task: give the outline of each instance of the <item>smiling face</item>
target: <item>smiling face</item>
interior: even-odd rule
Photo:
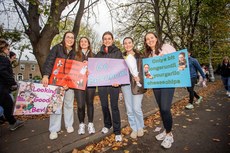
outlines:
[[[79,44],[80,42],[80,47],[81,49],[86,51],[87,50],[89,49],[89,41],[85,38],[81,38]]]
[[[112,46],[114,40],[113,39],[111,35],[109,34],[105,34],[103,37],[103,44],[107,47]]]
[[[73,39],[75,39],[73,34],[71,33],[67,33],[65,36],[64,40],[66,48],[69,49],[71,49],[73,45],[75,40]]]
[[[145,41],[148,46],[153,50],[155,50],[156,42],[157,44],[157,39],[154,34],[150,33],[145,36]]]
[[[134,45],[132,40],[128,38],[126,38],[123,43],[123,47],[124,46],[126,52],[129,52],[133,51]]]
[[[184,55],[180,54],[179,55],[179,61],[183,62],[185,58]]]

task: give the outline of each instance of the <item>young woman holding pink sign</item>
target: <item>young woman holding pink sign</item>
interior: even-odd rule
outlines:
[[[114,84],[111,86],[100,86],[98,87],[101,104],[103,113],[104,121],[104,127],[103,127],[101,132],[104,133],[108,133],[110,128],[113,126],[113,131],[115,135],[115,141],[122,141],[121,130],[121,123],[120,114],[119,110],[118,103],[119,92],[120,88],[118,84]],[[102,45],[100,50],[97,54],[96,57],[101,58],[108,58],[123,59],[122,54],[119,48],[115,46],[114,42],[114,38],[112,33],[108,31],[104,33],[102,37],[103,45]],[[112,113],[112,117],[111,119],[111,114],[109,108],[109,103],[108,99],[110,94],[110,102]]]

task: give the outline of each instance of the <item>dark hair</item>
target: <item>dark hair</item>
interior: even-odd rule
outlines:
[[[104,37],[105,35],[109,35],[113,38],[111,39],[114,39],[113,34],[109,31],[108,31],[104,32],[104,34],[102,36],[102,41]]]
[[[146,36],[149,34],[153,34],[157,39],[157,41],[155,47],[155,54],[158,55],[159,55],[160,51],[159,52],[160,48],[161,50],[162,44],[158,38],[158,37],[155,33],[151,32],[150,32],[146,33],[146,34],[144,38],[145,53],[145,56],[149,57],[150,53],[151,55],[152,49],[147,45],[146,40]]]
[[[13,53],[15,52],[10,51],[9,55],[10,59],[17,54]]]
[[[78,47],[77,52],[75,58],[76,60],[80,61],[82,58],[82,49],[80,45],[80,41],[84,38],[87,39],[89,46],[88,47],[89,53],[88,53],[90,57],[94,57],[93,56],[90,40],[86,37],[81,37],[78,42]]]
[[[129,39],[133,42],[135,41],[130,37],[126,37],[123,39],[123,43],[124,45],[124,41],[127,39]]]
[[[66,35],[69,33],[73,34],[74,36],[74,43],[72,47],[72,49],[75,53],[76,51],[76,40],[75,42],[76,38],[75,35],[72,31],[69,31],[65,32],[65,33],[62,40],[61,44],[63,45],[64,49],[64,53],[67,54],[67,50],[65,42]]]
[[[1,38],[0,41],[0,53],[5,51],[3,50],[8,47],[9,47],[9,43],[4,39]]]
[[[182,52],[178,55],[183,55],[185,58],[185,54],[186,53]]]

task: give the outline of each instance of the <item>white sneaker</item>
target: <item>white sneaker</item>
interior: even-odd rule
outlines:
[[[104,135],[105,134],[109,132],[109,129],[107,127],[103,127],[101,131]]]
[[[91,134],[95,133],[95,131],[94,124],[91,122],[89,122],[88,125],[88,133]]]
[[[165,139],[166,135],[166,131],[163,131],[163,132],[155,136],[155,138],[159,141],[161,141]]]
[[[85,124],[84,123],[80,123],[79,126],[78,133],[79,135],[84,134],[85,134]]]
[[[51,132],[49,136],[50,140],[53,140],[58,138],[58,136],[57,132]]]
[[[74,132],[74,128],[72,127],[68,127],[67,129],[67,133],[70,133]]]
[[[203,98],[201,95],[200,98],[194,103],[199,104],[200,104]]]
[[[116,135],[115,138],[116,143],[117,142],[121,142],[122,140],[122,136],[120,135]]]
[[[162,146],[167,149],[171,147],[173,142],[174,142],[173,136],[171,133],[170,135],[166,135],[165,138],[161,144],[161,146]]]
[[[190,103],[186,105],[185,108],[189,109],[193,109],[194,108],[193,104]]]

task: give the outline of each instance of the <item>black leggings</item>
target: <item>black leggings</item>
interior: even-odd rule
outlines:
[[[172,122],[171,107],[172,102],[174,93],[174,88],[156,88],[158,89],[153,89],[154,94],[156,99],[156,101],[159,107],[160,113],[166,133],[167,133],[171,132],[172,126]]]
[[[197,82],[197,78],[191,78],[191,87],[187,87],[187,89],[189,93],[189,103],[193,104],[194,99],[194,95],[198,100],[200,97],[194,90],[195,85]]]
[[[75,90],[75,96],[77,100],[78,114],[78,118],[80,123],[84,123],[85,113],[85,105],[87,105],[87,110],[88,122],[93,122],[94,110],[94,106],[93,102],[95,93],[95,89],[97,88],[94,87],[87,87],[85,91],[83,90]]]
[[[4,115],[7,120],[11,125],[15,123],[16,121],[16,120],[13,115],[13,108],[14,104],[12,99],[9,93],[9,90],[5,88],[5,86],[0,85],[0,106],[2,106],[4,110]]]

